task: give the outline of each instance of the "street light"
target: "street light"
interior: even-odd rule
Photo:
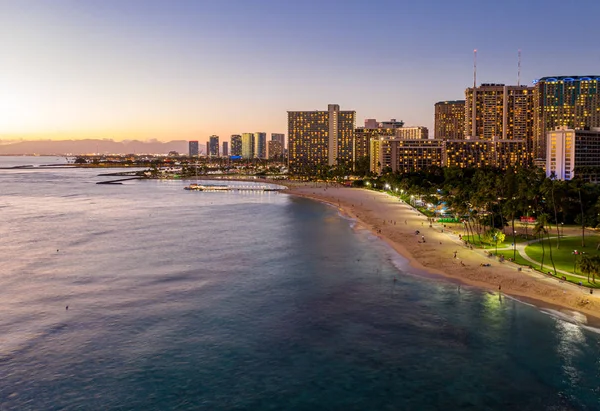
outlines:
[[[496,250],[495,254],[497,255],[497,243],[498,239],[496,233],[493,238],[495,242],[495,250],[496,248],[495,252]]]
[[[513,260],[516,261],[516,239],[517,231],[514,231],[513,240]]]
[[[561,228],[562,234],[560,235],[564,237],[564,222],[561,222]]]

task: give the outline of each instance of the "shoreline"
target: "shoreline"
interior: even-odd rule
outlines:
[[[407,204],[385,193],[357,188],[327,186],[321,183],[299,183],[287,181],[280,184],[289,187],[283,193],[311,199],[334,206],[343,214],[355,220],[357,225],[368,230],[383,241],[394,251],[407,260],[407,267],[417,271],[415,274],[455,281],[487,291],[500,292],[524,303],[534,305],[540,309],[545,308],[558,311],[574,319],[573,312],[584,314],[587,320],[583,325],[600,327],[600,300],[597,294],[588,294],[586,289],[567,283],[561,283],[557,280],[509,262],[500,262],[484,255],[484,250],[466,248],[451,229],[444,230],[443,225],[435,224],[430,227],[426,217]],[[484,267],[480,264],[492,264],[488,267]],[[457,257],[453,258],[455,250]],[[417,229],[420,233],[415,235]]]

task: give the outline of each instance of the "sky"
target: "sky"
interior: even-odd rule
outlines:
[[[328,104],[339,104],[342,110],[356,110],[358,127],[368,118],[404,120],[406,126],[427,126],[433,135],[434,105],[437,101],[464,99],[464,89],[473,85],[473,49],[477,49],[477,82],[517,84],[517,50],[522,49],[521,85],[541,77],[564,75],[600,75],[600,52],[593,17],[600,12],[599,0],[501,0],[369,0],[292,1],[284,0],[0,0],[0,139],[68,139],[101,138],[109,139],[206,140],[213,133],[228,141],[230,135],[258,131],[287,133],[287,110],[326,110]]]

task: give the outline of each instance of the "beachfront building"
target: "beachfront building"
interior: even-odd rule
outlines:
[[[219,157],[219,136],[213,135],[209,137],[209,148],[208,155],[211,157]]]
[[[364,127],[357,127],[355,131],[355,136],[353,144],[353,165],[357,161],[365,157],[370,157],[371,149],[371,140],[383,137],[395,138],[395,129],[391,128],[382,128],[378,127],[374,128]]]
[[[444,101],[436,103],[434,107],[435,111],[434,118],[435,122],[434,129],[434,139],[448,139],[453,140],[464,139],[465,121],[465,100],[454,100],[452,101]]]
[[[600,128],[594,128],[591,130],[576,130],[563,126],[547,133],[546,175],[561,180],[572,180],[576,175],[587,181],[598,182],[600,177]]]
[[[523,86],[509,86],[502,84],[485,83],[478,87],[465,89],[465,137],[474,140],[522,140],[526,142],[527,149],[530,154],[525,160],[524,164],[531,164],[533,157],[533,117],[534,108],[533,87]]]
[[[197,140],[195,141],[189,141],[188,146],[188,152],[190,157],[198,156],[199,154],[199,144]]]
[[[525,140],[505,140],[497,138],[491,139],[444,140],[444,157],[443,166],[448,167],[471,168],[493,167],[505,169],[511,166],[519,166],[525,164],[529,158],[528,142]]]
[[[235,134],[237,135],[231,135],[230,139],[231,147],[231,156],[242,156],[242,137],[243,136]]]
[[[404,127],[395,129],[395,137],[402,139],[428,139],[428,128],[421,126],[417,126],[413,127]]]
[[[268,158],[267,157],[267,136],[265,132],[254,132],[254,158],[264,159]]]
[[[495,167],[505,169],[511,166],[521,165],[528,157],[527,142],[523,140],[502,140],[497,138],[489,140],[481,139],[465,139],[453,140],[431,139],[414,139],[410,140],[402,139],[392,136],[382,136],[370,140],[371,147],[370,170],[375,173],[394,172],[405,173],[422,170],[432,166],[468,168]]]
[[[341,163],[351,164],[353,160],[353,147],[356,111],[341,111],[338,104],[330,104],[327,111],[288,111],[288,161],[290,173],[310,174],[315,172],[321,166],[334,166]]]
[[[554,131],[558,127],[566,127],[570,129],[579,130],[589,129],[600,126],[600,75],[588,76],[571,76],[543,77],[535,82],[534,91],[534,142],[533,146],[535,158],[545,159],[547,152],[546,145],[548,132]]]
[[[426,139],[406,139],[395,136],[381,136],[370,139],[370,144],[371,148],[370,167],[370,171],[381,175],[384,172],[396,172],[405,173],[422,170],[432,166],[442,166],[444,149],[444,142],[440,140]]]
[[[404,124],[403,120],[398,121],[395,119],[380,122],[375,119],[366,119],[364,123],[364,127],[359,127],[355,129],[355,132],[353,144],[353,166],[358,161],[365,158],[370,158],[371,143],[370,143],[371,139],[383,137],[396,137],[396,130],[402,128]]]
[[[255,137],[254,133],[242,133],[241,140],[241,152],[242,158],[247,159],[253,159],[255,156],[255,143],[254,139]]]

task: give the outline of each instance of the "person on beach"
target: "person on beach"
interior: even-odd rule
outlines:
[[[457,256],[457,251],[454,251],[454,257],[456,260]]]

